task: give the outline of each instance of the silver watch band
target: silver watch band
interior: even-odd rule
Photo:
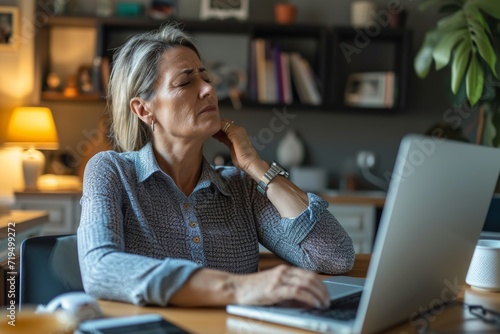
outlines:
[[[289,174],[282,166],[277,163],[278,162],[273,161],[272,163],[271,161],[270,167],[268,170],[259,181],[257,187],[258,191],[263,195],[266,195],[267,188],[269,183],[278,175],[281,175],[287,178],[288,178]]]

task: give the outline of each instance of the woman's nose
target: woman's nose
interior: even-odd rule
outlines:
[[[206,96],[210,96],[215,94],[215,92],[214,88],[211,83],[201,80],[202,83],[200,89],[200,98],[205,98]]]

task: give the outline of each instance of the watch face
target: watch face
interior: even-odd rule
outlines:
[[[289,175],[289,174],[287,170],[282,166],[278,163],[274,161],[271,163],[271,167],[273,167],[273,166],[278,169],[278,174],[286,177],[287,179]]]

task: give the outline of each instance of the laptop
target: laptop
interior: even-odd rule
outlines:
[[[376,333],[405,322],[415,326],[419,324],[419,312],[441,306],[452,301],[462,289],[473,252],[482,229],[500,172],[500,149],[417,135],[407,135],[401,141],[386,200],[365,281],[343,276],[334,276],[324,281],[332,295],[332,306],[328,312],[310,309],[288,307],[228,305],[226,310],[230,314],[326,333]],[[352,318],[334,319],[327,313],[343,306],[334,306],[340,301],[353,299],[360,295],[357,301],[347,303],[352,310]]]

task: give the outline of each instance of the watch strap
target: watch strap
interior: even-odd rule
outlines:
[[[269,183],[278,175],[281,175],[287,178],[289,174],[284,168],[274,161],[270,163],[270,167],[262,177],[259,181],[257,187],[258,191],[263,195],[266,195],[267,188]]]

